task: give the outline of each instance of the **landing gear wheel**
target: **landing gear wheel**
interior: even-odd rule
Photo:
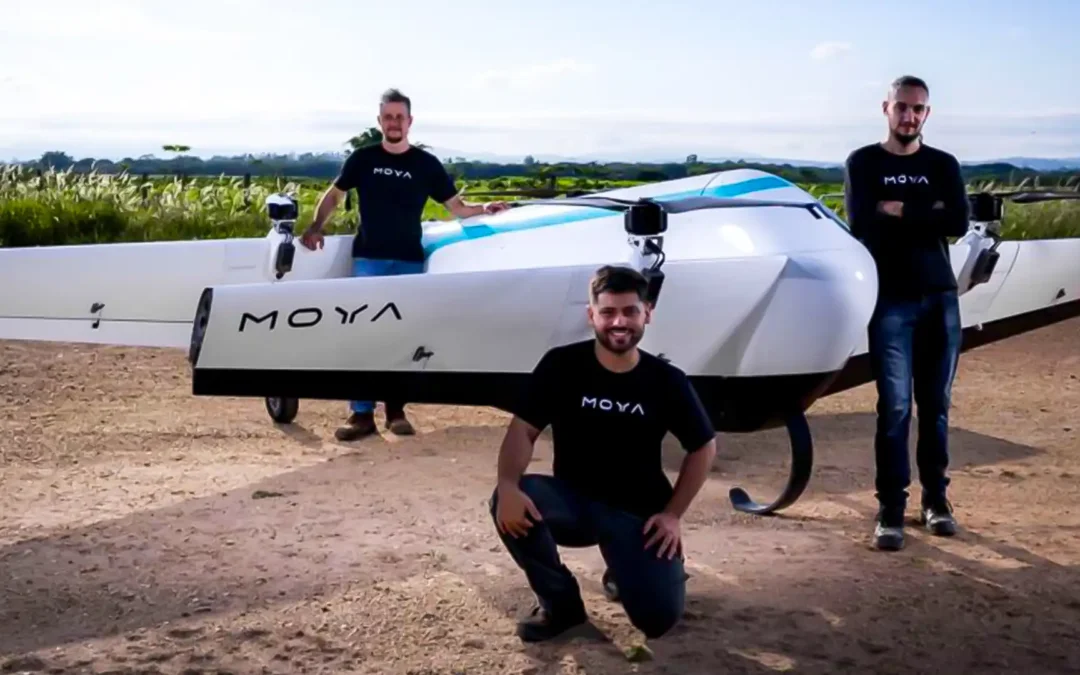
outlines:
[[[805,414],[800,411],[791,415],[786,421],[786,426],[790,440],[792,461],[786,486],[780,495],[775,501],[767,505],[758,503],[751,498],[747,491],[739,487],[732,488],[729,492],[729,497],[736,510],[757,515],[770,515],[793,504],[801,495],[808,483],[812,472],[813,460],[813,448],[812,437]]]
[[[292,422],[298,413],[299,405],[299,400],[295,398],[279,397],[267,397],[265,400],[267,410],[270,416],[276,423],[287,424]]]

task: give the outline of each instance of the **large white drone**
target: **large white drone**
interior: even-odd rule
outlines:
[[[874,260],[833,212],[796,185],[760,170],[733,170],[571,198],[527,202],[499,214],[458,221],[425,223],[426,274],[379,278],[350,278],[350,235],[328,236],[323,250],[311,251],[292,242],[297,206],[291,198],[276,195],[267,205],[273,226],[265,238],[0,249],[0,338],[169,347],[189,350],[194,395],[264,397],[272,419],[286,424],[297,415],[299,399],[360,399],[489,406],[513,412],[518,392],[540,357],[552,346],[592,337],[586,318],[589,278],[601,264],[626,263],[647,273],[657,308],[641,345],[687,371],[719,432],[745,432],[787,426],[793,459],[786,487],[775,501],[761,505],[736,486],[729,495],[736,509],[764,515],[793,504],[809,481],[813,452],[805,411],[820,397],[869,381],[865,332],[878,295]],[[950,249],[960,287],[965,349],[1080,314],[1080,239],[1013,242],[997,237],[1001,195],[973,195],[972,229]],[[1019,202],[1079,196],[1012,195]]]

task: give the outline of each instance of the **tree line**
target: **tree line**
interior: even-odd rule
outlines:
[[[68,170],[114,174],[126,172],[131,174],[193,176],[235,176],[331,179],[336,176],[347,153],[305,153],[216,156],[207,159],[182,153],[189,147],[181,145],[162,146],[175,155],[170,157],[147,155],[116,161],[89,157],[77,159],[62,151],[45,152],[39,159],[21,163],[25,168],[33,170]],[[769,172],[798,183],[838,183],[843,181],[843,167],[824,167],[761,163],[737,160],[713,162],[700,160],[693,154],[681,162],[636,162],[544,163],[527,156],[522,162],[504,163],[469,160],[461,157],[444,159],[444,163],[455,178],[461,180],[488,180],[503,177],[524,177],[541,180],[557,177],[575,177],[596,180],[659,181],[739,168],[753,168]],[[1059,183],[1071,179],[1077,172],[1050,172],[1018,167],[1007,162],[963,165],[962,170],[966,181],[990,181],[1014,183],[1037,177],[1044,183]],[[349,140],[352,146],[357,147],[378,141],[378,137],[366,132]]]

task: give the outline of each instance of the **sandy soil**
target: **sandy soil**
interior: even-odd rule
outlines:
[[[710,480],[684,522],[690,578],[686,619],[665,639],[650,642],[651,661],[631,662],[624,652],[642,641],[620,609],[600,594],[601,559],[595,550],[564,552],[583,586],[596,629],[551,645],[524,646],[513,636],[514,622],[532,606],[524,578],[503,550],[486,512],[505,415],[488,409],[411,406],[420,435],[338,444],[332,430],[345,417],[344,403],[303,401],[296,425],[276,428],[258,400],[192,398],[182,353],[0,342],[0,672],[97,673],[573,673],[1080,672],[1080,319],[966,354],[956,388],[952,431],[954,502],[964,531],[951,541],[930,537],[913,526],[906,551],[885,554],[871,549],[873,390],[867,386],[820,401],[810,412],[819,458],[809,493],[780,517],[762,519],[735,513],[725,497],[731,485],[744,485],[763,498],[777,493],[786,464],[783,432],[720,437],[721,452]],[[542,442],[534,468],[549,471],[550,448]],[[668,465],[677,472],[680,451],[672,445]]]

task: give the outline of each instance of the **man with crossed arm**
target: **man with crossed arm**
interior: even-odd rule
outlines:
[[[951,536],[957,527],[947,493],[949,407],[962,339],[957,282],[951,266],[948,237],[962,237],[969,227],[969,207],[960,165],[953,155],[923,142],[922,129],[930,113],[928,85],[920,78],[906,75],[894,81],[882,106],[889,130],[886,140],[859,147],[848,156],[845,168],[845,201],[852,234],[864,243],[875,260],[879,279],[879,296],[868,330],[868,351],[879,397],[875,438],[876,492],[880,507],[874,533],[876,548],[896,551],[904,546],[904,519],[910,481],[909,437],[913,397],[918,409],[917,467],[922,488],[920,519],[934,535]]]

